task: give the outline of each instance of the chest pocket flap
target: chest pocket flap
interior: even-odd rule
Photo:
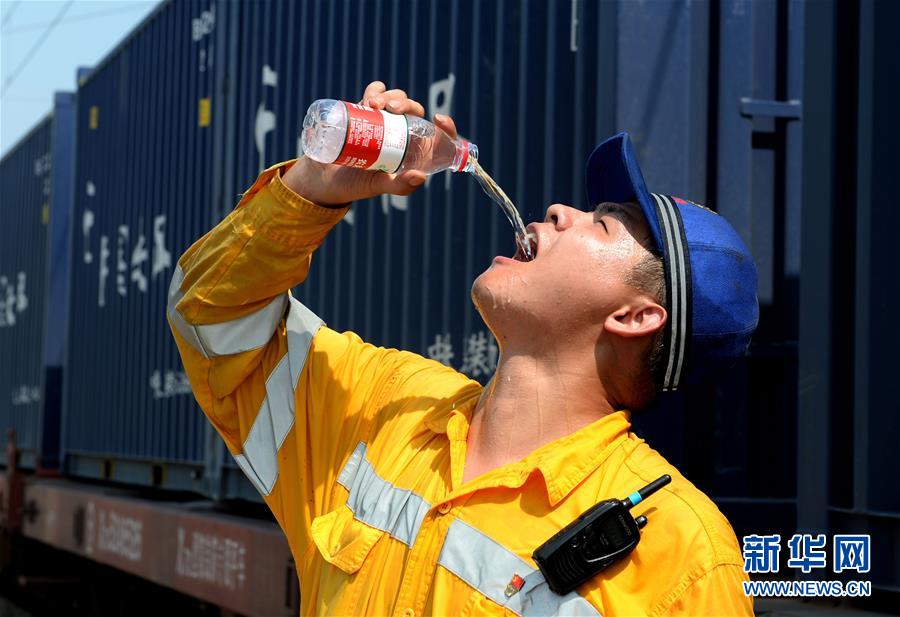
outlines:
[[[385,532],[355,519],[352,511],[347,506],[342,506],[336,510],[314,519],[311,525],[311,536],[323,558],[329,563],[349,574],[353,574],[359,570],[372,549]]]

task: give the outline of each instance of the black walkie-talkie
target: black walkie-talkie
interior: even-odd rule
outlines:
[[[546,579],[551,590],[560,595],[565,595],[587,580],[630,553],[640,541],[640,530],[648,523],[645,515],[633,518],[629,510],[672,480],[670,475],[664,475],[622,500],[610,499],[596,504],[538,548],[532,556]]]

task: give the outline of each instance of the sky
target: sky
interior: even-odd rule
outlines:
[[[96,65],[137,25],[159,4],[159,0],[0,0],[0,112],[0,158],[51,110],[54,91],[75,91],[75,75],[78,67]]]

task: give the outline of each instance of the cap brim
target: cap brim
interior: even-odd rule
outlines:
[[[635,201],[639,204],[646,219],[657,249],[663,251],[663,243],[662,232],[654,200],[647,189],[627,132],[622,132],[606,140],[597,146],[589,157],[586,166],[586,189],[590,207],[606,202],[615,202],[619,203]]]

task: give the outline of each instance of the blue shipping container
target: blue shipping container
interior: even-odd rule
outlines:
[[[25,468],[56,468],[58,464],[60,421],[60,396],[68,314],[68,223],[70,214],[74,135],[74,94],[56,93],[52,112],[14,147],[0,162],[0,194],[4,195],[0,209],[4,223],[0,231],[0,390],[0,427],[4,444],[7,430],[15,429],[20,454],[19,465]]]
[[[52,116],[48,116],[13,148],[0,162],[0,184],[4,197],[2,201],[3,224],[0,228],[0,345],[0,422],[5,443],[7,429],[16,430],[18,444],[22,452],[21,465],[34,467],[39,446],[43,392],[43,357],[47,230],[50,209],[52,168],[51,146]]]
[[[216,108],[217,68],[226,55],[216,39],[216,8],[213,2],[164,2],[131,35],[98,66],[81,80],[78,95],[77,163],[74,196],[72,283],[72,324],[69,341],[63,441],[69,474],[202,492],[208,424],[198,412],[165,319],[166,294],[176,258],[209,227],[218,143],[214,140],[215,127],[223,118]]]

